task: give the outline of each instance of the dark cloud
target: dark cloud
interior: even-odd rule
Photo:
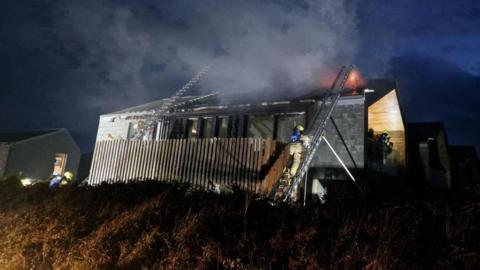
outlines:
[[[480,111],[478,107],[480,103],[480,78],[464,71],[454,64],[442,59],[429,57],[413,52],[391,59],[388,74],[398,80],[408,121],[445,121],[448,135],[451,142],[464,144],[475,143],[480,147],[480,127],[477,122],[480,117]]]
[[[468,91],[478,83],[478,78],[471,74],[477,72],[480,43],[480,29],[479,4],[473,0],[451,1],[389,1],[343,0],[219,1],[215,0],[195,1],[158,1],[150,0],[93,1],[40,0],[36,1],[4,1],[0,3],[0,115],[3,129],[20,129],[54,127],[67,127],[85,150],[92,148],[99,115],[170,95],[207,63],[212,66],[209,76],[200,84],[200,91],[226,91],[247,93],[256,90],[265,93],[286,89],[300,90],[318,84],[325,71],[344,63],[354,62],[369,76],[393,75],[398,78],[403,90],[409,120],[446,119],[448,128],[460,129],[459,122],[470,126],[477,116],[475,105],[479,95]],[[474,128],[464,136],[452,130],[452,140],[464,142],[478,142]],[[470,98],[461,100],[468,93]]]
[[[473,63],[470,67],[471,72],[475,74],[480,74],[480,62],[475,62],[477,63]]]
[[[453,1],[441,0],[437,1],[423,0],[416,1],[406,0],[388,1],[374,0],[362,1],[357,9],[360,33],[360,49],[369,56],[362,56],[368,59],[373,54],[376,61],[365,65],[369,72],[378,73],[388,68],[388,61],[393,57],[415,50],[422,54],[445,59],[458,65],[466,71],[476,61],[480,44],[480,15],[480,3],[475,0],[465,0]]]
[[[202,82],[201,89],[238,92],[258,90],[269,91],[285,88],[294,90],[318,83],[318,75],[322,70],[352,58],[356,51],[356,7],[345,1],[330,0],[326,1],[301,0],[295,1],[163,1],[56,1],[40,0],[33,2],[23,1],[3,2],[0,7],[2,12],[0,33],[3,41],[0,46],[2,99],[0,103],[3,129],[17,129],[61,126],[69,128],[85,149],[92,146],[99,114],[113,111],[170,95],[206,63],[212,66],[209,78]]]
[[[374,0],[366,0],[361,2],[360,6],[358,9],[362,25],[362,29],[371,29],[370,33],[374,39],[379,40],[388,39],[392,38],[396,40],[406,38],[432,36],[444,36],[461,34],[466,35],[476,34],[480,33],[480,29],[476,26],[480,24],[480,6],[477,0],[461,0],[457,1],[441,0],[434,1],[428,0],[419,0],[415,1],[407,0],[388,1]]]

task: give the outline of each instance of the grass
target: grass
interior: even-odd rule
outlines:
[[[439,200],[375,200],[363,197],[337,201],[324,205],[311,205],[306,208],[289,207],[285,205],[273,206],[253,195],[240,192],[230,195],[219,195],[197,191],[189,191],[187,187],[156,182],[103,186],[92,188],[65,187],[54,191],[42,184],[25,189],[18,184],[18,179],[10,178],[0,183],[0,269],[267,269],[477,269],[480,265],[478,253],[480,249],[479,200],[469,201],[467,207],[462,207],[467,202]]]

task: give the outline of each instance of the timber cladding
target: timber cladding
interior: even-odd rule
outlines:
[[[92,185],[148,180],[173,181],[187,183],[196,187],[211,188],[213,184],[235,185],[245,190],[260,192],[262,181],[281,147],[275,140],[254,138],[207,138],[203,139],[173,139],[154,141],[115,140],[107,141],[100,141],[96,143],[88,184]]]

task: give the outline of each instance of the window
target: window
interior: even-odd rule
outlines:
[[[247,137],[262,138],[273,138],[274,126],[274,117],[271,115],[267,115],[263,116],[248,116]]]
[[[178,118],[179,119],[174,119],[170,120],[169,125],[171,126],[171,130],[170,135],[168,138],[172,138],[176,139],[185,138],[185,125],[186,119]]]
[[[140,140],[149,141],[153,140],[154,136],[154,126],[149,126],[149,124],[141,120],[137,122],[131,122],[129,127],[128,136],[127,136],[129,140]]]
[[[230,131],[229,126],[229,117],[220,117],[218,120],[218,137],[223,138],[228,138],[229,136]]]
[[[170,120],[166,119],[162,119],[157,122],[157,123],[155,131],[154,130],[155,138],[156,140],[167,139],[168,139],[171,134],[172,132],[173,134],[173,130],[171,130],[171,124]]]
[[[231,119],[231,125],[229,131],[229,137],[233,137],[234,138],[239,137],[243,137],[244,133],[244,129],[242,125],[241,127],[242,122],[244,124],[245,121],[244,120],[245,117],[242,115],[236,115],[238,116],[233,116]]]
[[[215,118],[204,118],[203,121],[203,125],[202,130],[203,128],[202,137],[205,138],[211,138],[215,136],[214,123]]]
[[[289,115],[282,115],[278,116],[277,121],[276,140],[286,143],[289,142],[290,138],[291,135],[294,127],[299,124],[304,125],[305,121],[305,115],[303,114],[291,114]]]
[[[141,121],[137,122],[131,122],[129,125],[128,136],[126,137],[130,140],[133,140],[140,139],[142,135],[140,133],[142,132],[140,132],[143,126],[143,122]]]
[[[199,131],[198,128],[198,119],[196,118],[189,118],[187,124],[187,138],[197,138],[198,136]]]

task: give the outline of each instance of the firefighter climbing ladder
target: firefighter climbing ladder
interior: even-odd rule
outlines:
[[[329,92],[327,93],[322,102],[314,114],[312,123],[306,133],[311,136],[311,144],[305,153],[304,157],[303,157],[298,171],[293,178],[293,183],[288,188],[283,198],[283,202],[289,200],[301,182],[304,178],[316,152],[321,142],[325,141],[327,145],[350,177],[357,186],[361,192],[363,192],[355,179],[324,135],[325,129],[328,121],[331,117],[331,115],[336,106],[350,74],[353,70],[353,66],[343,66],[336,78]]]

